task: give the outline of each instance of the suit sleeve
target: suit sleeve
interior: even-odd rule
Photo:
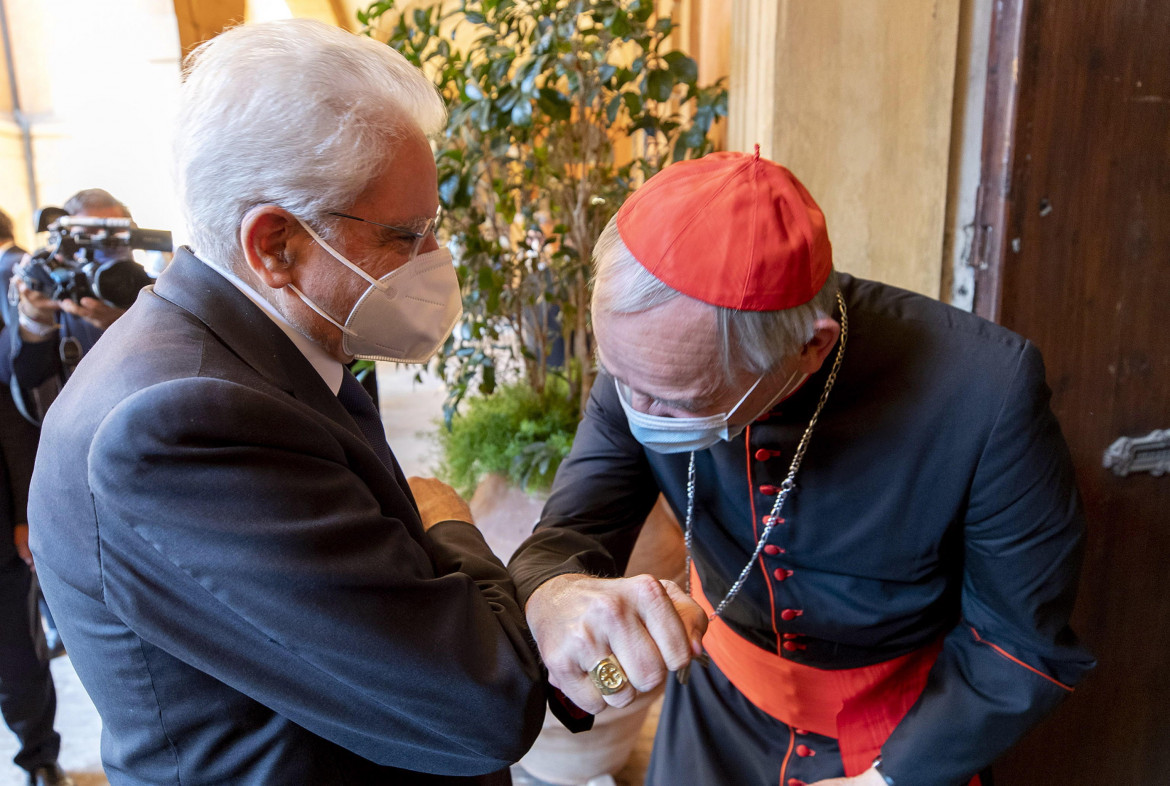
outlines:
[[[898,786],[930,786],[962,783],[987,766],[1068,695],[1094,663],[1068,626],[1076,591],[1082,553],[1083,519],[1068,450],[1048,403],[1050,397],[1039,352],[1028,342],[1021,352],[1014,375],[974,475],[964,525],[964,566],[960,621],[948,635],[921,697],[882,747],[883,773]]]
[[[561,574],[578,573],[607,577],[621,577],[638,535],[660,492],[640,444],[632,437],[617,401],[612,378],[603,373],[595,381],[584,417],[576,433],[572,450],[557,472],[554,486],[534,534],[521,544],[508,564],[515,581],[522,609],[541,583]]]
[[[360,457],[326,418],[315,417],[297,402],[219,380],[184,378],[140,391],[112,410],[94,436],[89,457],[90,484],[100,538],[104,601],[137,635],[315,733],[377,763],[446,775],[474,775],[497,771],[521,757],[538,733],[543,713],[543,676],[508,574],[472,526],[444,521],[425,534],[407,494],[386,472],[357,474]]]

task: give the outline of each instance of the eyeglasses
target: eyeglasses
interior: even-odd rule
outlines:
[[[443,214],[441,205],[437,210],[434,217],[424,220],[418,229],[381,223],[341,212],[331,212],[327,215],[354,220],[384,228],[404,238],[413,239],[413,244],[409,257],[411,259],[418,255],[419,251],[428,238],[435,238]]]

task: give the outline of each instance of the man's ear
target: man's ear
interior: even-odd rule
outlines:
[[[292,271],[298,257],[297,253],[306,235],[292,214],[277,205],[265,204],[251,208],[245,215],[240,225],[240,240],[246,262],[250,270],[267,286],[273,289],[281,289],[292,281]]]
[[[826,358],[837,342],[841,331],[839,323],[829,317],[824,317],[817,320],[814,324],[814,334],[811,340],[803,347],[799,356],[799,367],[802,372],[812,375],[819,371]]]

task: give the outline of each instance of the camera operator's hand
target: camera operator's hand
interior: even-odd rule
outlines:
[[[22,281],[17,280],[19,299],[17,306],[21,316],[22,323],[20,330],[22,340],[32,343],[47,341],[56,334],[52,330],[56,325],[56,313],[60,305],[42,293],[32,290]]]
[[[125,312],[125,310],[113,307],[97,299],[90,297],[82,297],[79,304],[69,300],[64,300],[59,303],[61,310],[85,320],[101,330],[105,330]]]

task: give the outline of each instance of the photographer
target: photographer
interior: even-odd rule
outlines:
[[[93,296],[52,298],[46,291],[39,291],[22,278],[19,266],[13,275],[14,289],[9,292],[4,341],[0,341],[0,381],[9,383],[14,399],[26,417],[37,424],[80,359],[93,346],[104,330],[123,314],[124,310]],[[130,213],[124,205],[103,189],[87,189],[77,193],[65,203],[63,210],[71,218],[116,219],[131,219]],[[131,260],[131,249],[127,247],[89,249],[88,253],[99,262],[117,259]],[[68,262],[59,258],[54,263]]]

